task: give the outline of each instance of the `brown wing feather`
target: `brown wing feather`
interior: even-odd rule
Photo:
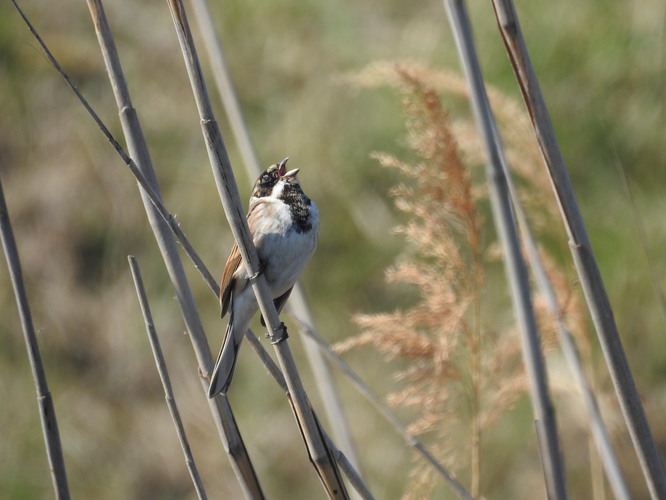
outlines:
[[[235,282],[234,275],[241,264],[242,258],[237,244],[235,241],[226,263],[221,283],[220,292],[221,314],[222,318],[227,313],[230,305],[232,292]],[[252,215],[255,210],[262,202],[258,201],[252,204],[247,216],[248,225],[251,233],[253,233],[254,221],[256,214]]]
[[[234,274],[240,266],[242,258],[237,244],[235,242],[227,260],[221,282],[220,292],[221,314],[222,318],[227,313],[231,300],[231,293],[235,283]]]

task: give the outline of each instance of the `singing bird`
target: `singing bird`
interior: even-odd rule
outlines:
[[[268,167],[255,182],[250,200],[247,221],[260,261],[260,272],[264,275],[278,314],[284,306],[296,281],[310,259],[317,245],[319,226],[319,214],[316,205],[303,191],[297,178],[299,169],[286,170],[287,157],[279,163]],[[220,299],[222,317],[231,312],[222,346],[213,371],[209,388],[209,398],[221,393],[226,394],[231,382],[241,342],[252,318],[258,309],[258,304],[248,276],[243,265],[238,245],[234,243],[226,263],[221,283]]]

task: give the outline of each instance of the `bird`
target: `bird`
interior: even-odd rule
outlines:
[[[282,310],[297,280],[309,261],[317,245],[319,230],[319,212],[317,206],[302,190],[297,175],[301,169],[286,170],[287,158],[267,168],[255,182],[250,199],[247,221],[260,262],[259,273],[264,275],[278,314]],[[226,394],[231,383],[241,342],[258,307],[257,299],[251,285],[254,278],[247,275],[237,243],[234,243],[224,269],[220,290],[221,316],[230,315],[221,349],[211,375],[208,396],[212,398],[221,393]]]

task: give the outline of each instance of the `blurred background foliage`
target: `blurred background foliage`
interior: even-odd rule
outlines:
[[[182,321],[131,175],[38,48],[9,1],[0,6],[0,169],[58,417],[71,487],[76,498],[195,498],[158,383],[127,266],[126,254],[136,255],[141,266],[178,400],[210,498],[237,498],[241,495],[211,421]],[[259,157],[264,166],[290,155],[305,188],[323,212],[320,245],[302,280],[319,330],[328,341],[337,342],[357,333],[352,314],[390,311],[404,302],[406,290],[385,283],[384,271],[405,244],[390,231],[400,219],[386,194],[401,178],[397,172],[379,168],[369,154],[378,150],[409,157],[399,96],[391,89],[355,90],[342,78],[376,61],[417,60],[433,67],[457,70],[457,58],[441,2],[415,4],[396,0],[335,3],[290,0],[279,2],[213,2],[211,8]],[[666,199],[664,4],[661,0],[566,2],[517,2],[523,28],[618,321],[631,365],[662,451],[666,446],[666,375],[664,317],[645,254],[652,256],[656,281],[665,287]],[[105,7],[151,152],[166,203],[210,268],[220,275],[232,240],[212,179],[193,101],[166,2],[109,2]],[[52,494],[27,359],[5,265],[0,266],[0,497],[11,499],[49,498]],[[318,498],[324,495],[309,466],[286,402],[248,347],[244,347],[230,399],[269,498]],[[24,1],[20,3],[56,56],[117,137],[121,137],[116,110],[85,3]],[[535,491],[543,491],[528,401],[523,400],[501,423],[486,448],[485,482],[491,498],[535,498]],[[339,384],[356,435],[364,472],[377,498],[397,498],[403,493],[413,456],[375,412],[340,377]],[[488,2],[469,4],[485,79],[511,98],[520,99]],[[558,405],[559,424],[572,492],[582,499],[590,492],[587,450],[569,419],[581,419],[576,405]],[[394,389],[393,368],[368,348],[345,354],[349,363],[382,395]],[[219,320],[217,302],[190,264],[185,263],[213,352],[218,348],[225,324]],[[647,495],[628,440],[621,428],[617,440],[625,471],[637,498]],[[542,240],[575,282],[564,236],[558,226]],[[245,200],[250,188],[217,97],[218,116]],[[453,100],[444,104],[456,116],[469,114],[465,102]],[[504,295],[503,274],[498,271],[488,286]],[[636,205],[631,204],[620,169],[625,171]],[[439,484],[435,498],[450,498],[449,489]],[[636,212],[648,238],[642,245]],[[296,355],[306,365],[298,341],[293,342]],[[609,389],[606,373],[599,371],[600,384]],[[317,406],[314,387],[303,378]]]

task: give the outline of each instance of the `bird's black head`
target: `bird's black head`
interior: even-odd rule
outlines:
[[[286,164],[289,159],[288,156],[278,164],[271,165],[258,178],[254,185],[252,193],[252,197],[257,198],[265,197],[271,195],[276,185],[282,180],[288,183],[294,182],[298,182],[296,178],[299,169],[295,169],[288,172],[286,170]]]

